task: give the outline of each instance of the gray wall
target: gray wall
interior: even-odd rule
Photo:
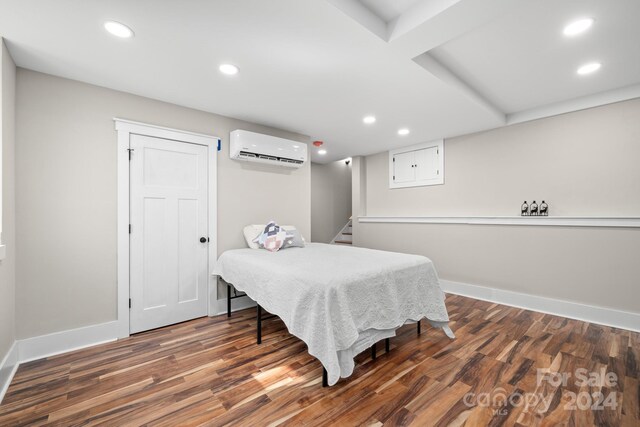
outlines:
[[[550,205],[551,215],[572,216],[640,216],[640,99],[629,101],[445,140],[445,185],[392,190],[388,189],[388,156],[383,153],[364,158],[366,214],[372,216],[432,216],[518,215],[521,202],[545,199]],[[354,234],[355,244],[363,246],[425,255],[433,260],[441,277],[446,279],[640,313],[640,262],[640,229],[629,229],[413,224],[367,224],[357,224]]]
[[[399,189],[388,189],[388,156],[386,152],[367,157],[367,214],[372,216],[381,215],[519,215],[522,201],[544,200],[551,204],[551,214],[565,216],[625,216],[640,215],[640,169],[637,162],[640,157],[640,98],[629,101],[449,139],[445,143],[445,185]]]
[[[343,160],[325,164],[311,163],[311,240],[315,242],[329,243],[344,226],[351,215],[351,162],[348,166]]]
[[[17,266],[17,337],[24,338],[115,320],[116,314],[116,136],[113,119],[117,117],[218,136],[223,139],[223,149],[218,158],[218,252],[245,246],[241,227],[251,223],[262,223],[273,218],[284,224],[295,224],[304,235],[310,235],[310,168],[309,164],[295,171],[237,162],[228,158],[228,132],[239,128],[307,142],[308,137],[86,84],[18,68],[17,79],[17,202],[17,238],[20,243]],[[274,190],[287,196],[273,199]]]
[[[0,147],[2,155],[2,244],[6,244],[6,258],[0,262],[0,362],[2,361],[15,340],[15,264],[16,260],[15,225],[15,130],[15,89],[16,67],[2,39],[0,38],[1,51],[0,68],[0,128]]]

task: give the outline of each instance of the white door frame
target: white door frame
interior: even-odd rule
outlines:
[[[117,332],[118,338],[124,338],[130,335],[129,307],[130,289],[130,244],[129,235],[130,213],[130,178],[129,147],[131,134],[142,135],[207,146],[208,150],[208,184],[209,189],[208,224],[210,238],[209,247],[208,270],[208,290],[207,295],[209,316],[217,313],[211,302],[217,302],[217,288],[216,277],[210,274],[217,259],[217,149],[220,138],[214,136],[179,130],[148,124],[118,118],[114,118],[118,146],[117,169],[117,198],[118,202],[117,213]]]

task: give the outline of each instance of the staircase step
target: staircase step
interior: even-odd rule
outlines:
[[[352,243],[352,241],[344,240],[335,240],[334,243],[339,244],[347,244],[351,245]]]
[[[340,234],[347,235],[352,235],[352,232],[343,232]]]

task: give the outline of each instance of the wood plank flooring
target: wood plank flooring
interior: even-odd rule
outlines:
[[[359,356],[354,374],[331,388],[321,388],[321,364],[307,354],[305,345],[287,332],[279,319],[264,321],[263,345],[255,345],[255,309],[235,313],[230,320],[225,316],[205,318],[132,336],[122,340],[21,365],[0,407],[0,426],[36,425],[167,426],[190,425],[304,425],[529,426],[564,425],[575,426],[602,425],[640,426],[640,334],[455,296],[446,297],[456,339],[452,342],[439,330],[424,326],[419,337],[414,326],[404,326],[393,341],[388,355],[380,344],[377,360],[372,361],[368,351]],[[617,383],[578,384],[574,375],[580,367],[588,372],[615,373]],[[537,368],[573,375],[564,385],[553,381],[538,381]],[[615,405],[597,405],[600,395],[615,399]],[[583,396],[583,402],[572,402],[574,396]],[[594,402],[586,402],[585,396],[595,396]]]

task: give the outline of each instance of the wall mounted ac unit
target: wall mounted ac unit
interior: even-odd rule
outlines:
[[[230,133],[230,159],[275,165],[293,168],[300,168],[307,160],[307,148],[306,144],[281,138],[271,136],[242,130],[236,130]]]

